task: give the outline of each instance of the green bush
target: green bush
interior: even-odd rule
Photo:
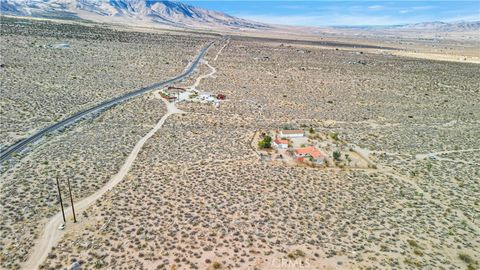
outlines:
[[[418,243],[414,240],[409,240],[411,239],[407,240],[407,242],[410,246],[415,247],[419,248],[417,247],[419,247]]]
[[[340,160],[341,155],[340,151],[334,151],[333,154],[333,158],[338,161]]]
[[[419,249],[415,248],[413,252],[415,252],[413,253],[419,256],[423,256],[423,252]]]
[[[465,253],[459,253],[459,255],[458,255],[461,260],[468,264],[470,264],[474,262],[474,261],[471,256]]]
[[[270,136],[266,135],[267,136],[264,136],[263,140],[259,141],[258,144],[259,148],[263,149],[266,148],[271,148],[271,144],[272,138]]]

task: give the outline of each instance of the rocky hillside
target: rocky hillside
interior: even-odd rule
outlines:
[[[2,14],[10,15],[29,16],[37,17],[70,18],[74,17],[85,18],[92,20],[104,21],[108,18],[116,22],[126,22],[134,24],[137,22],[144,24],[160,24],[178,27],[195,28],[237,28],[260,29],[269,28],[268,25],[237,18],[221,12],[212,11],[188,5],[180,2],[172,1],[142,0],[0,0],[0,10]]]

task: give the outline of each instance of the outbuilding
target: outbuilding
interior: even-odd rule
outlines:
[[[305,131],[303,130],[281,130],[280,133],[280,137],[285,138],[300,138],[305,136]]]

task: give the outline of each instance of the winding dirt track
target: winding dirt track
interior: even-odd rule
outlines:
[[[422,189],[414,180],[407,177],[396,172],[390,168],[390,170],[380,170],[378,171],[384,173],[387,175],[404,182],[408,184],[414,188],[419,194],[422,194],[423,198],[431,203],[438,205],[446,211],[449,207],[447,206],[440,200],[433,198],[429,192]],[[463,221],[469,226],[471,230],[473,230],[476,235],[480,235],[480,228],[475,222],[471,220],[465,215],[461,209],[453,209],[458,217]]]
[[[43,138],[47,134],[61,129],[83,119],[88,116],[110,108],[115,105],[128,100],[137,96],[139,96],[152,91],[158,88],[162,88],[171,84],[182,80],[191,75],[208,50],[214,42],[212,41],[202,48],[196,58],[189,65],[183,73],[171,79],[144,87],[115,98],[105,101],[90,108],[77,113],[52,125],[41,130],[31,136],[20,141],[10,146],[0,153],[0,163],[10,158],[12,154],[21,151],[27,146]]]
[[[93,194],[75,203],[75,207],[77,215],[85,210],[106,193],[122,181],[130,169],[138,154],[147,140],[153,136],[163,125],[168,117],[173,114],[184,113],[175,106],[175,103],[170,103],[161,97],[158,92],[154,92],[155,97],[163,100],[167,107],[167,112],[147,134],[138,141],[120,169],[118,173],[113,176],[104,186]],[[21,266],[24,269],[38,269],[41,264],[47,257],[50,251],[60,240],[65,233],[69,231],[69,227],[64,230],[58,230],[59,226],[64,222],[60,211],[47,222],[41,235],[37,241],[27,262]],[[198,77],[193,86],[197,86],[203,78],[209,77],[217,71],[206,62],[200,61],[208,65],[213,71],[209,74]],[[64,210],[67,220],[71,220],[72,212],[70,208]]]
[[[197,90],[196,87],[200,84],[201,80],[205,79],[205,78],[213,76],[216,72],[217,72],[215,68],[208,63],[208,61],[204,60],[200,61],[211,69],[211,72],[207,74],[199,76],[195,81],[195,83],[191,86],[188,88],[192,90]]]
[[[181,110],[177,109],[174,103],[170,103],[162,98],[166,105],[168,110],[167,112],[147,134],[138,141],[132,151],[128,156],[118,173],[113,176],[104,186],[93,194],[75,203],[76,213],[80,213],[84,211],[104,194],[110,190],[115,186],[123,179],[130,169],[138,154],[147,140],[153,136],[163,125],[166,120],[170,115],[183,112]],[[41,236],[38,240],[28,261],[23,265],[23,269],[37,269],[46,258],[49,252],[58,242],[68,229],[64,230],[59,230],[58,228],[63,222],[61,213],[59,212],[49,220],[45,227]],[[72,212],[69,207],[65,212],[68,221],[70,216],[72,216]]]
[[[227,47],[230,42],[230,39],[227,39],[226,43],[224,45],[217,53],[214,59],[212,60],[215,61],[216,61],[218,57],[221,53],[225,47]]]
[[[75,203],[75,207],[77,215],[85,210],[106,193],[122,181],[130,169],[137,156],[145,143],[150,138],[162,127],[168,117],[173,114],[184,113],[184,112],[177,108],[174,102],[172,103],[161,97],[158,91],[154,93],[155,97],[161,99],[167,105],[167,112],[147,134],[138,141],[120,169],[118,173],[113,176],[104,186],[93,194]],[[58,230],[59,226],[63,223],[61,212],[59,212],[49,220],[44,229],[42,234],[39,239],[38,239],[28,260],[22,267],[24,269],[38,269],[41,264],[47,257],[50,251],[60,240],[65,233],[69,231],[69,227],[64,230]],[[210,67],[211,71],[209,74],[199,76],[192,87],[198,86],[202,79],[209,77],[216,73],[216,69],[210,65],[205,61],[200,61]],[[71,221],[72,212],[69,207],[65,212],[66,219]],[[216,58],[220,54],[221,50],[217,53]]]

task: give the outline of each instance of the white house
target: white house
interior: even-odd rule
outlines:
[[[273,141],[273,146],[279,149],[287,149],[288,147],[288,140],[277,139]]]
[[[305,131],[303,130],[281,130],[280,133],[280,137],[285,138],[297,138],[304,137],[305,135]]]

